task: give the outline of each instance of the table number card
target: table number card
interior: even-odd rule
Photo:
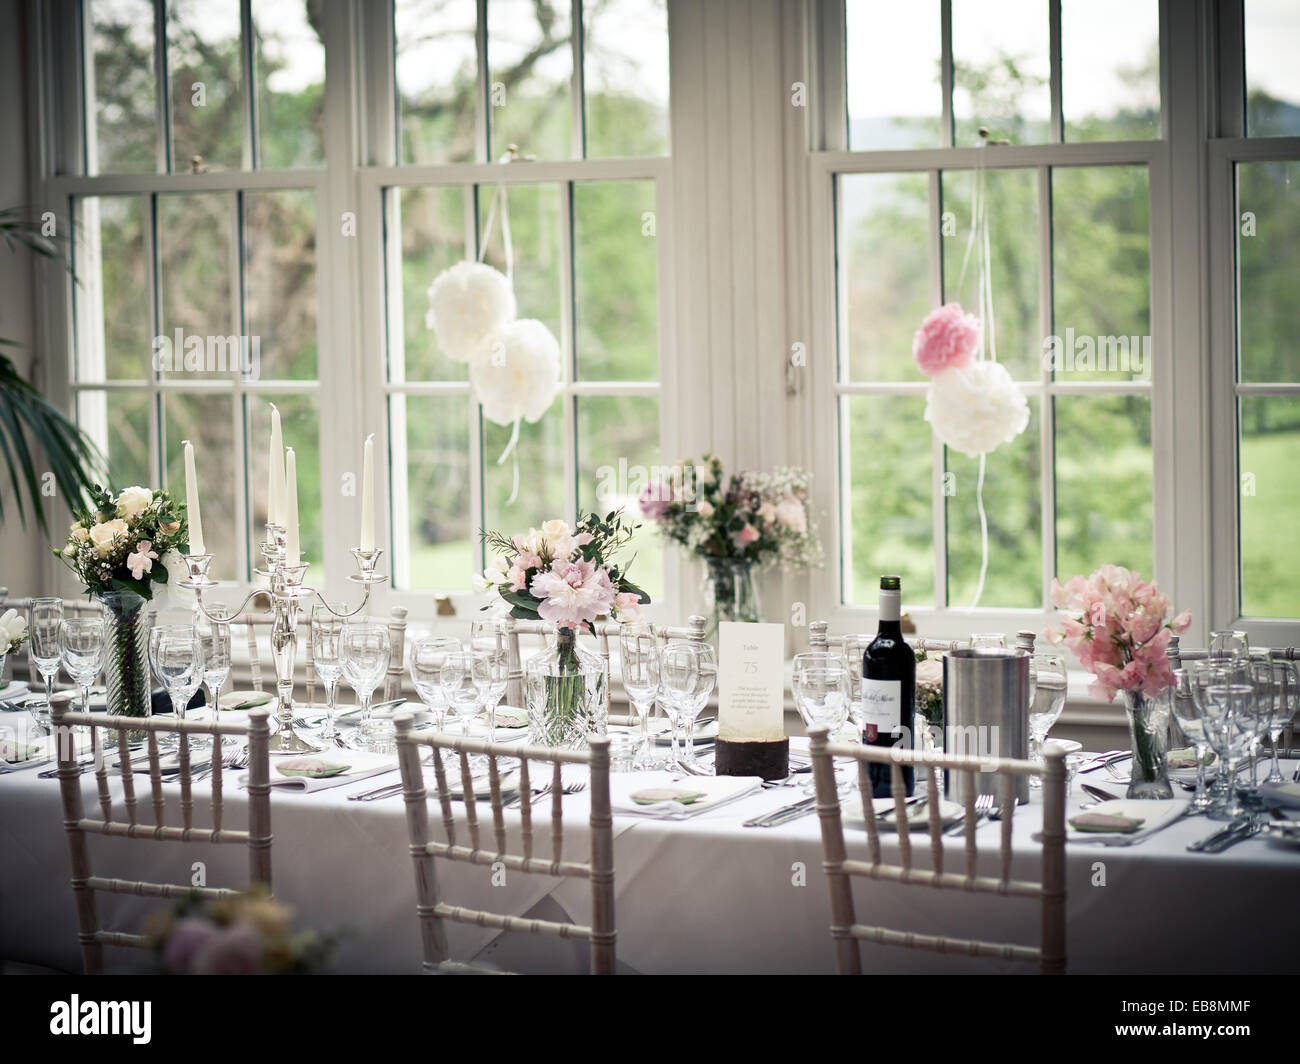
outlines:
[[[788,743],[784,729],[784,625],[722,622],[719,626],[719,730],[714,771],[719,775],[759,775],[766,779],[785,777],[788,772]]]

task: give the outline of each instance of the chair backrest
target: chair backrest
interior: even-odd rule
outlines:
[[[396,606],[392,608],[389,624],[390,642],[390,658],[384,686],[384,700],[389,701],[400,696],[405,673],[405,642],[408,610],[404,607]]]
[[[177,899],[195,894],[207,900],[235,895],[235,890],[106,878],[92,874],[86,836],[108,836],[171,842],[229,843],[248,847],[249,881],[271,887],[271,842],[268,710],[250,710],[247,723],[167,720],[70,711],[58,703],[52,709],[64,819],[69,846],[83,966],[88,974],[103,969],[103,945],[146,948],[144,937],[101,928],[95,899],[98,892]],[[223,826],[223,762],[220,744],[222,735],[246,736],[249,805],[247,829],[233,829]],[[217,755],[211,761],[211,828],[193,826],[193,776],[189,735],[211,735]],[[178,734],[181,825],[165,824],[165,800],[158,742],[159,734]],[[101,817],[86,817],[81,784],[82,767],[72,737],[75,726],[89,726]],[[103,750],[101,731],[115,732],[126,820],[114,820],[109,784],[109,766]],[[141,822],[133,772],[141,757],[148,763],[153,823]],[[133,755],[129,742],[132,732],[146,734],[146,749]]]
[[[861,974],[860,940],[915,949],[1038,962],[1043,974],[1059,974],[1065,970],[1065,774],[1063,754],[1047,750],[1044,763],[1021,760],[958,756],[869,745],[827,742],[828,729],[822,724],[808,729],[832,914],[831,932],[839,974]],[[1039,947],[915,933],[857,923],[851,882],[854,876],[909,885],[1037,899],[1042,909]],[[939,803],[927,803],[931,869],[915,869],[908,822],[903,768],[908,765],[925,776],[929,794],[938,794],[938,770],[960,774],[965,808],[964,872],[946,871]],[[1011,877],[1015,776],[1040,775],[1044,780],[1040,882]],[[979,875],[975,801],[977,773],[993,773],[998,779],[1001,805],[1000,875]],[[867,834],[868,860],[854,860],[847,857],[833,762],[836,757],[856,760]],[[898,864],[887,863],[883,858],[868,766],[875,764],[890,765],[899,855]]]
[[[874,638],[874,633],[839,635],[829,635],[827,621],[814,621],[809,623],[809,649],[813,651],[827,651],[831,649],[842,649],[847,639],[857,640],[864,646]],[[948,653],[969,647],[969,641],[941,640],[912,637],[905,640],[914,650],[920,649],[930,653]],[[1035,644],[1035,633],[1031,631],[1020,631],[1016,633],[1016,646],[1033,652]]]
[[[395,717],[396,737],[416,886],[424,971],[435,972],[463,970],[465,966],[450,960],[444,921],[589,941],[591,974],[614,974],[615,944],[613,838],[609,786],[609,748],[606,736],[592,737],[588,751],[534,747],[470,739],[437,732],[413,732],[410,713]],[[587,878],[591,886],[592,920],[590,925],[565,924],[449,904],[441,899],[435,858],[489,867],[495,865],[526,874]],[[586,860],[564,859],[563,766],[588,766],[590,850]],[[545,823],[534,833],[530,761],[550,767],[550,857],[535,857],[535,834],[545,833]],[[508,852],[500,767],[501,759],[519,762],[521,853]],[[431,840],[425,779],[421,762],[423,748],[431,749],[436,788],[446,842]],[[487,755],[488,789],[492,819],[491,827],[480,823],[469,754]],[[443,750],[458,751],[465,838],[458,842],[453,798],[442,756]]]
[[[268,641],[273,623],[273,615],[268,612],[247,612],[231,619],[231,626],[244,626],[250,685],[253,690],[264,691],[267,683],[274,689],[275,678],[273,666],[268,666],[265,673],[259,636],[265,635]],[[307,704],[315,702],[316,671],[314,666],[313,641],[309,610],[301,612],[297,628],[299,653],[296,658],[295,667],[301,664],[305,671],[305,691]]]

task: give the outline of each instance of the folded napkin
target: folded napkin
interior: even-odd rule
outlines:
[[[696,776],[684,777],[666,772],[645,772],[641,773],[617,773],[610,776],[612,810],[615,814],[645,816],[657,819],[680,820],[699,815],[758,791],[763,783],[759,777],[732,777]]]
[[[16,733],[7,729],[0,733],[0,774],[44,764],[52,764],[57,754],[54,736]],[[82,729],[74,729],[74,756],[80,758],[89,753],[90,749],[89,735]]]
[[[250,691],[233,691],[221,696],[219,704],[221,711],[243,711],[264,706],[268,706],[274,701],[274,695],[269,692],[248,690]]]
[[[0,702],[9,701],[23,696],[29,693],[30,689],[29,685],[25,682],[21,681],[11,681],[6,685],[0,688]]]
[[[395,772],[398,766],[394,757],[364,751],[339,749],[318,755],[296,755],[292,758],[273,756],[270,763],[270,783],[273,787],[313,792],[353,783],[388,772]],[[335,765],[344,764],[348,767],[336,774],[325,777],[316,777],[301,775],[286,775],[278,770],[278,763],[302,761],[306,756]],[[241,787],[247,787],[248,773],[243,771],[237,780]]]
[[[1117,799],[1098,803],[1087,810],[1067,818],[1067,841],[1083,841],[1091,839],[1142,838],[1157,831],[1184,812],[1188,804],[1187,800],[1142,800]],[[1115,825],[1114,830],[1105,830],[1107,820],[1113,818]],[[1136,827],[1130,830],[1124,825],[1137,821]],[[1089,825],[1095,819],[1096,826]]]

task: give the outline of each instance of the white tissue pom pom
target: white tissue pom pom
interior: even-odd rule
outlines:
[[[482,263],[463,261],[440,273],[428,289],[429,307],[425,324],[435,332],[439,346],[446,355],[461,362],[469,362],[481,349],[489,334],[512,320],[516,313],[516,302],[510,282],[499,271]]]
[[[990,360],[975,362],[965,367],[954,367],[943,370],[931,378],[927,391],[927,404],[924,416],[942,442],[955,450],[972,457],[976,457],[1012,440],[1026,428],[1029,416],[1028,404],[1024,395],[1001,364]]]
[[[560,369],[559,344],[544,324],[531,318],[509,322],[491,335],[470,367],[470,383],[487,417],[498,424],[507,425],[519,419],[534,423],[548,410],[558,390]]]

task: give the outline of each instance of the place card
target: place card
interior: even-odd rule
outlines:
[[[784,778],[788,773],[788,742],[784,730],[784,625],[724,622],[719,625],[718,691],[719,695],[719,730],[715,756],[716,775],[759,776],[765,779]]]

